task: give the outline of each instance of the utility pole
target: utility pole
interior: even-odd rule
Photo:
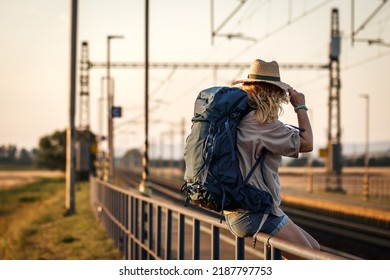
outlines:
[[[80,101],[79,106],[80,104],[79,111],[79,130],[89,130],[90,119],[89,100],[89,50],[87,42],[82,42],[81,52],[80,67]]]
[[[144,150],[142,162],[142,179],[139,188],[140,192],[146,195],[150,195],[151,190],[149,186],[149,159],[148,155],[149,143],[149,87],[149,0],[145,0],[145,60],[144,64],[145,74],[145,98],[144,103],[145,109],[144,107],[145,119],[145,135]]]
[[[328,102],[329,109],[328,122],[328,136],[327,159],[327,164],[326,164],[328,176],[327,177],[327,191],[337,191],[342,192],[341,171],[342,173],[342,154],[341,135],[340,114],[341,116],[340,107],[340,65],[339,60],[341,39],[340,41],[339,18],[338,9],[334,8],[331,14],[331,31],[330,54],[329,70],[330,76],[329,99]]]
[[[88,42],[82,42],[81,54],[80,67],[80,81],[79,116],[79,125],[77,130],[76,139],[76,165],[77,177],[82,180],[88,180],[91,171],[90,164],[91,166],[90,160],[91,142],[90,125],[90,114],[89,83],[89,57]]]
[[[73,215],[75,212],[75,168],[74,164],[75,154],[75,110],[76,88],[76,75],[77,35],[77,20],[78,0],[70,0],[71,8],[71,23],[70,46],[70,71],[69,106],[69,121],[67,131],[66,167],[66,199],[65,204],[66,210],[65,215]]]
[[[101,93],[99,98],[98,99],[98,109],[97,113],[98,121],[98,125],[97,146],[96,160],[95,164],[97,171],[97,176],[100,180],[104,180],[105,163],[105,159],[103,147],[103,139],[105,139],[105,136],[103,136],[103,120],[104,102],[105,98],[104,97],[104,82],[106,78],[104,75],[103,77],[101,77],[100,87]]]
[[[107,73],[107,102],[108,124],[108,156],[107,154],[108,162],[108,181],[112,183],[114,180],[114,162],[115,158],[114,153],[113,127],[113,123],[112,108],[114,100],[113,87],[113,82],[110,76],[110,43],[112,39],[120,39],[124,38],[123,36],[109,35],[107,38],[107,63],[106,67]]]

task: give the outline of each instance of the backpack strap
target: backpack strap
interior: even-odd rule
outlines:
[[[258,166],[259,165],[260,165],[262,177],[265,184],[266,185],[267,185],[265,176],[264,175],[264,164],[266,153],[269,151],[264,147],[262,150],[260,155],[253,166],[248,174],[245,178],[244,180],[244,184],[247,184],[250,178]],[[271,210],[271,206],[268,206],[265,210],[261,221],[257,230],[253,236],[253,248],[255,248],[257,240],[257,235],[260,231],[268,217]]]
[[[247,184],[250,178],[260,163],[261,172],[263,179],[266,185],[267,185],[266,182],[264,175],[263,169],[265,157],[268,150],[264,147],[262,150],[260,155],[253,166],[248,174],[245,178],[244,180],[244,184]]]
[[[204,185],[208,172],[211,162],[212,156],[214,152],[214,150],[213,143],[215,134],[213,131],[207,136],[203,150],[203,154],[205,158],[205,160],[203,174],[204,172],[203,177],[201,182],[201,186],[205,186]],[[212,130],[213,130],[212,126],[211,129]]]
[[[264,213],[261,221],[257,230],[253,236],[253,248],[255,248],[257,240],[257,235],[260,231],[261,229],[268,217],[271,209],[271,207],[267,207],[267,208]]]

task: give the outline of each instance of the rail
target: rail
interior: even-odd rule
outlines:
[[[195,260],[202,259],[263,259],[267,260],[282,259],[289,255],[293,258],[323,260],[346,259],[337,255],[300,246],[263,233],[258,234],[258,244],[255,250],[246,244],[244,239],[235,237],[228,233],[227,226],[216,219],[185,207],[178,206],[167,200],[159,199],[158,200],[145,196],[133,189],[124,189],[100,180],[92,176],[90,180],[91,204],[97,217],[107,232],[109,238],[113,240],[114,244],[120,251],[124,259],[160,260],[165,259],[191,259]]]

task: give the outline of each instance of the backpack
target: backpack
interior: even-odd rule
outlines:
[[[239,166],[236,143],[236,129],[240,120],[253,109],[247,103],[248,98],[246,92],[239,88],[231,87],[213,87],[201,91],[197,97],[195,103],[191,131],[186,140],[184,155],[186,167],[184,178],[185,182],[181,190],[186,196],[185,206],[190,202],[196,206],[221,213],[221,223],[223,210],[231,210],[242,209],[255,212],[263,212],[267,217],[273,203],[272,196],[267,192],[250,185],[248,181],[255,170],[260,164],[261,172],[266,153],[264,149],[249,173],[243,179]],[[265,218],[260,226],[265,222]]]

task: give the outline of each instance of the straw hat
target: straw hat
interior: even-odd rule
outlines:
[[[250,70],[247,79],[239,80],[233,82],[232,85],[240,83],[247,83],[264,82],[273,84],[277,86],[286,91],[291,86],[281,81],[280,76],[278,63],[275,61],[267,62],[257,59],[252,62]]]

